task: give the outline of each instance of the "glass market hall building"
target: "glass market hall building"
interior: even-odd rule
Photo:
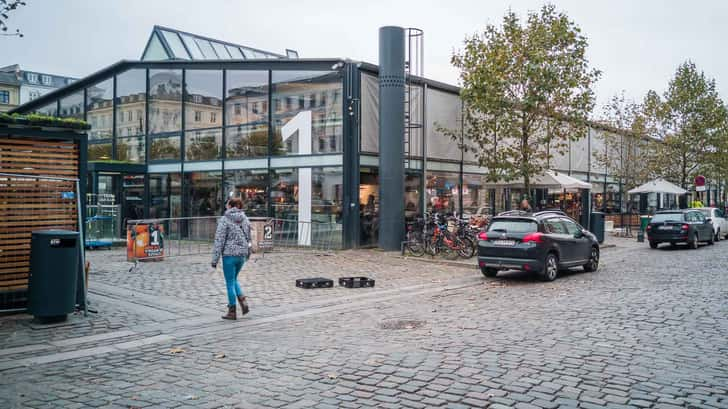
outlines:
[[[88,135],[88,192],[113,194],[121,205],[122,219],[210,216],[223,214],[226,197],[243,197],[247,215],[296,220],[302,207],[308,211],[313,222],[332,223],[337,231],[337,246],[347,248],[377,244],[379,201],[378,160],[379,118],[378,66],[344,59],[300,59],[295,51],[278,54],[155,26],[140,61],[121,61],[17,108],[14,112],[43,114],[84,119],[92,125]],[[462,151],[459,144],[437,130],[441,127],[456,129],[462,126],[459,88],[416,76],[409,79],[411,121],[422,125],[409,129],[403,198],[406,219],[429,211],[464,214],[487,208],[490,212],[517,207],[519,196],[510,189],[488,187],[472,153]],[[589,138],[555,163],[555,168],[598,185],[596,200],[606,201],[614,183],[596,164],[590,153],[600,139],[591,137],[601,130],[592,129]]]

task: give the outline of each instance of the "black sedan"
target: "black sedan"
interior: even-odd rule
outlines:
[[[478,237],[478,262],[482,273],[487,277],[495,277],[500,270],[513,269],[537,273],[540,278],[546,281],[553,281],[557,276],[559,270],[580,266],[587,272],[596,271],[599,263],[599,245],[596,237],[570,218],[559,212],[542,212],[533,214],[518,213],[510,215],[501,215],[494,218],[485,232],[481,232]]]
[[[691,249],[697,249],[700,242],[706,242],[712,245],[714,241],[714,234],[712,222],[710,218],[705,217],[701,211],[697,209],[686,209],[684,210],[674,210],[657,212],[651,219],[647,227],[647,237],[651,248],[656,249],[660,243],[669,243],[673,245],[680,243],[687,243]]]

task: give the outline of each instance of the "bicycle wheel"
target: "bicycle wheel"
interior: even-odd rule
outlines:
[[[439,252],[442,256],[444,258],[448,260],[455,260],[459,257],[459,253],[457,249],[450,248],[449,246],[443,243],[439,250]]]
[[[425,245],[424,245],[426,253],[432,256],[436,256],[439,252],[440,247],[437,242],[432,239],[433,238],[429,238],[425,240]]]
[[[458,253],[462,258],[469,259],[475,255],[476,250],[473,240],[468,237],[460,237],[459,240],[460,247],[459,248]]]
[[[424,244],[417,235],[411,232],[408,232],[407,237],[407,242],[406,246],[411,255],[418,257],[424,256],[426,248]]]

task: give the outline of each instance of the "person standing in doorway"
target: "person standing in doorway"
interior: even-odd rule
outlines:
[[[215,237],[211,266],[216,269],[218,261],[222,256],[224,278],[226,283],[228,302],[228,313],[221,318],[231,320],[236,320],[236,300],[240,305],[243,316],[249,312],[249,308],[237,279],[238,275],[249,255],[251,244],[250,236],[251,228],[250,223],[243,210],[243,201],[238,198],[232,198],[227,202],[225,214],[218,221]]]

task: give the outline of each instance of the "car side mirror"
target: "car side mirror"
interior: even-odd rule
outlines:
[[[582,230],[578,230],[574,235],[575,238],[580,238],[584,237],[584,232]]]
[[[707,223],[712,222],[712,218],[706,218],[705,221]]]

